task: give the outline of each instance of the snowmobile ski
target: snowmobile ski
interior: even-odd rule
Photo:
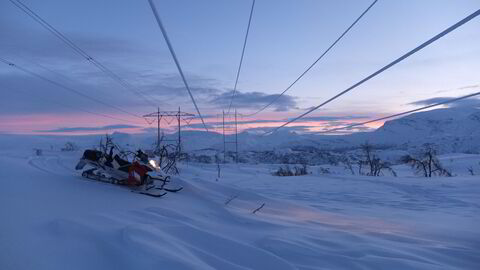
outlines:
[[[156,181],[161,183],[159,187],[155,187],[155,188],[160,190],[164,190],[168,192],[172,192],[172,193],[181,191],[183,188],[184,187],[177,184],[175,186],[175,183],[172,184],[170,176],[166,176],[164,179],[156,177],[151,177],[152,180]]]
[[[130,191],[136,193],[153,197],[161,197],[167,194],[167,192],[157,192],[153,191],[158,189],[156,189],[152,190],[132,190]]]
[[[174,188],[158,187],[154,188],[158,190],[163,190],[165,191],[174,193],[182,190],[183,188],[184,187]]]

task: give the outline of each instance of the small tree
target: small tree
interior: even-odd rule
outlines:
[[[72,151],[76,151],[78,150],[78,146],[72,142],[67,142],[61,150],[62,151],[68,152]]]
[[[374,152],[374,146],[367,142],[363,144],[362,143],[361,148],[364,154],[364,160],[358,160],[359,170],[359,175],[378,176],[383,175],[383,171],[388,171],[394,176],[396,176],[396,172],[390,167],[390,163],[382,161]],[[369,170],[366,174],[362,171],[365,166]]]
[[[295,166],[294,168],[295,172],[295,176],[306,175],[308,174],[307,168],[307,164],[302,162],[301,167],[299,167]]]
[[[294,166],[292,171],[289,165],[281,166],[280,166],[278,170],[272,173],[272,175],[277,176],[296,176],[307,175],[308,173],[307,164],[303,164],[300,166]]]
[[[180,158],[176,145],[169,144],[167,145],[162,145],[157,149],[156,154],[158,157],[158,165],[163,171],[164,172],[168,174],[178,174],[179,172],[177,165],[177,160]]]
[[[277,176],[293,176],[294,174],[291,170],[289,166],[287,165],[283,166],[280,166],[277,171],[273,172],[272,175]]]
[[[475,174],[472,166],[468,167],[467,169],[470,174],[470,175],[474,176]]]
[[[342,163],[343,164],[345,169],[350,171],[352,175],[355,175],[355,172],[353,168],[352,163],[348,157],[344,156],[343,155],[340,159],[340,163]]]
[[[403,162],[410,165],[414,170],[415,168],[415,173],[421,175],[425,177],[440,176],[452,176],[450,172],[444,168],[436,156],[437,154],[436,150],[434,145],[428,143],[424,144],[423,148],[420,153],[415,156],[406,155],[402,159]]]

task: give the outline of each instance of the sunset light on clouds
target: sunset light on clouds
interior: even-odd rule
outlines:
[[[291,89],[268,109],[247,119],[240,119],[267,104],[286,88],[314,59],[320,55],[371,2],[367,1],[276,1],[258,1],[252,20],[252,27],[245,53],[237,91],[233,104],[240,116],[239,131],[272,128],[329,98],[445,28],[473,10],[477,1],[381,1],[316,65]],[[139,98],[80,57],[7,0],[0,3],[1,57],[23,68],[70,88],[140,116],[155,111],[157,106],[164,110],[175,110],[180,106],[184,112],[196,112],[177,73],[162,36],[156,27],[146,3],[133,4],[128,1],[115,1],[115,13],[107,2],[88,1],[70,2],[51,0],[42,2],[26,1],[29,6],[96,59],[149,99],[148,103]],[[312,132],[376,118],[418,107],[422,100],[460,96],[480,89],[477,72],[480,68],[480,53],[479,20],[474,20],[375,79],[310,115],[323,118],[299,121],[289,126],[299,132]],[[169,1],[159,1],[162,14],[194,95],[208,124],[217,132],[218,115],[229,106],[246,22],[245,17],[250,7],[249,1],[213,1],[206,6],[196,1]],[[2,97],[0,101],[0,133],[60,133],[51,130],[64,129],[61,133],[80,134],[105,132],[105,126],[131,125],[135,128],[114,128],[110,130],[131,133],[143,132],[150,127],[144,120],[91,101],[15,68],[2,64],[0,70]],[[77,108],[115,117],[129,122],[88,115]],[[185,129],[197,130],[200,122],[196,119],[188,126],[183,123]],[[361,131],[380,126],[384,122],[379,122],[354,131]],[[177,16],[181,9],[189,20]],[[170,129],[165,121],[165,132]],[[106,19],[104,13],[112,15]]]

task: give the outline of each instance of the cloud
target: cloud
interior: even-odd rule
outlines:
[[[458,88],[460,90],[468,89],[472,89],[479,88],[480,86],[480,84],[475,84],[477,85],[469,85]]]
[[[106,131],[114,129],[122,129],[139,128],[139,126],[129,125],[124,125],[118,124],[120,125],[112,125],[97,127],[77,127],[67,128],[67,127],[48,130],[37,130],[33,132],[47,132],[51,133],[60,132],[71,132],[92,131]]]
[[[365,119],[372,118],[369,116],[355,115],[352,115],[348,116],[321,116],[305,117],[300,120],[301,121],[313,121],[311,122],[320,121],[331,121],[346,120]]]
[[[279,122],[283,122],[286,120],[271,120],[261,119],[257,119],[255,120],[237,120],[237,124],[239,125],[246,124],[269,123]],[[223,123],[223,121],[217,121],[213,122],[210,122],[206,123],[207,127],[210,129],[216,128],[218,127],[222,127]],[[202,128],[204,127],[202,123],[193,123],[186,126],[189,128]],[[225,125],[233,125],[236,123],[233,121],[225,121]]]
[[[321,116],[305,117],[298,121],[299,122],[307,123],[310,122],[317,122],[322,121],[327,123],[321,123],[327,127],[334,127],[347,125],[352,123],[347,120],[364,119],[370,119],[370,116],[356,115],[348,115],[344,116]],[[237,120],[237,124],[241,125],[244,124],[256,124],[279,123],[283,123],[291,119],[257,119],[241,120],[241,118]],[[214,122],[208,122],[207,124],[208,128],[221,127],[224,123],[221,121],[216,121]],[[189,124],[188,127],[193,128],[204,128],[202,123]],[[225,121],[225,125],[232,125],[236,123],[233,121]],[[304,126],[307,127],[316,127],[314,126]]]
[[[480,84],[473,84],[471,85],[467,85],[460,87],[449,89],[445,89],[437,91],[434,93],[438,93],[451,92],[461,90],[473,89],[480,88]]]
[[[266,94],[262,92],[254,91],[256,92],[246,92],[236,91],[233,103],[236,108],[251,109],[259,109],[266,105],[279,96],[279,94]],[[296,97],[291,96],[287,95],[283,95],[278,98],[275,103],[271,104],[274,109],[275,107],[275,111],[288,111],[292,109],[298,109]],[[209,102],[217,107],[223,108],[229,106],[231,99],[233,91],[228,91],[214,97],[211,101]]]
[[[365,126],[361,125],[363,126],[357,126],[349,128],[346,130],[353,131],[351,130],[362,131],[371,131],[375,130],[375,128],[367,127],[369,126]]]
[[[61,61],[73,61],[82,62],[82,60],[86,60],[69,48],[50,33],[38,25],[32,26],[28,24],[13,22],[7,19],[2,20],[0,17],[0,31],[3,35],[1,46],[4,55],[21,55],[27,58],[47,59]],[[125,39],[121,39],[102,35],[94,35],[90,33],[87,35],[76,32],[65,32],[59,29],[65,36],[76,44],[83,50],[93,57],[99,56],[103,59],[117,58],[120,56],[129,56],[133,54],[135,58],[145,54],[145,50],[152,53],[152,49],[141,47]]]
[[[312,132],[308,129],[313,128],[310,126],[287,126],[278,131],[272,134],[276,134],[288,132],[294,132],[306,134]],[[274,128],[270,127],[257,127],[255,128],[251,128],[244,130],[253,133],[262,134],[270,131]]]
[[[444,105],[450,108],[469,107],[476,107],[480,106],[480,99],[476,98],[468,98],[470,99],[465,99],[450,103]],[[437,98],[433,98],[415,101],[415,102],[408,103],[407,105],[426,106],[431,105],[438,103],[447,101],[453,99],[452,97],[435,97]]]
[[[87,53],[132,86],[127,89],[91,64],[43,29],[20,24],[10,23],[0,17],[0,31],[2,35],[0,46],[2,57],[28,70],[75,89],[88,95],[131,111],[144,113],[148,109],[143,109],[148,103],[143,99],[138,97],[134,92],[139,92],[166,110],[175,109],[179,106],[191,109],[191,102],[179,76],[169,61],[170,57],[165,51],[158,48],[113,37],[64,32],[64,34]],[[0,90],[13,92],[18,89],[30,92],[23,96],[18,94],[0,101],[0,106],[7,109],[0,108],[0,113],[14,114],[16,110],[14,104],[21,104],[21,113],[33,113],[70,111],[75,112],[75,108],[55,108],[48,99],[57,99],[63,103],[79,105],[86,109],[97,111],[108,112],[109,108],[104,108],[99,104],[88,102],[57,87],[16,69],[0,63]],[[192,87],[192,92],[199,102],[211,99],[212,95],[216,95],[224,91],[214,87],[215,80],[192,74],[186,74]],[[41,95],[41,99],[31,98],[37,95]]]

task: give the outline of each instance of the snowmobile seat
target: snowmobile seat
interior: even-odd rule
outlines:
[[[148,155],[142,151],[140,150],[138,150],[136,154],[136,155],[139,159],[141,161],[145,163],[148,163]]]
[[[121,158],[117,155],[114,156],[114,161],[118,164],[118,168],[117,169],[128,173],[129,171],[129,167],[133,164]]]

